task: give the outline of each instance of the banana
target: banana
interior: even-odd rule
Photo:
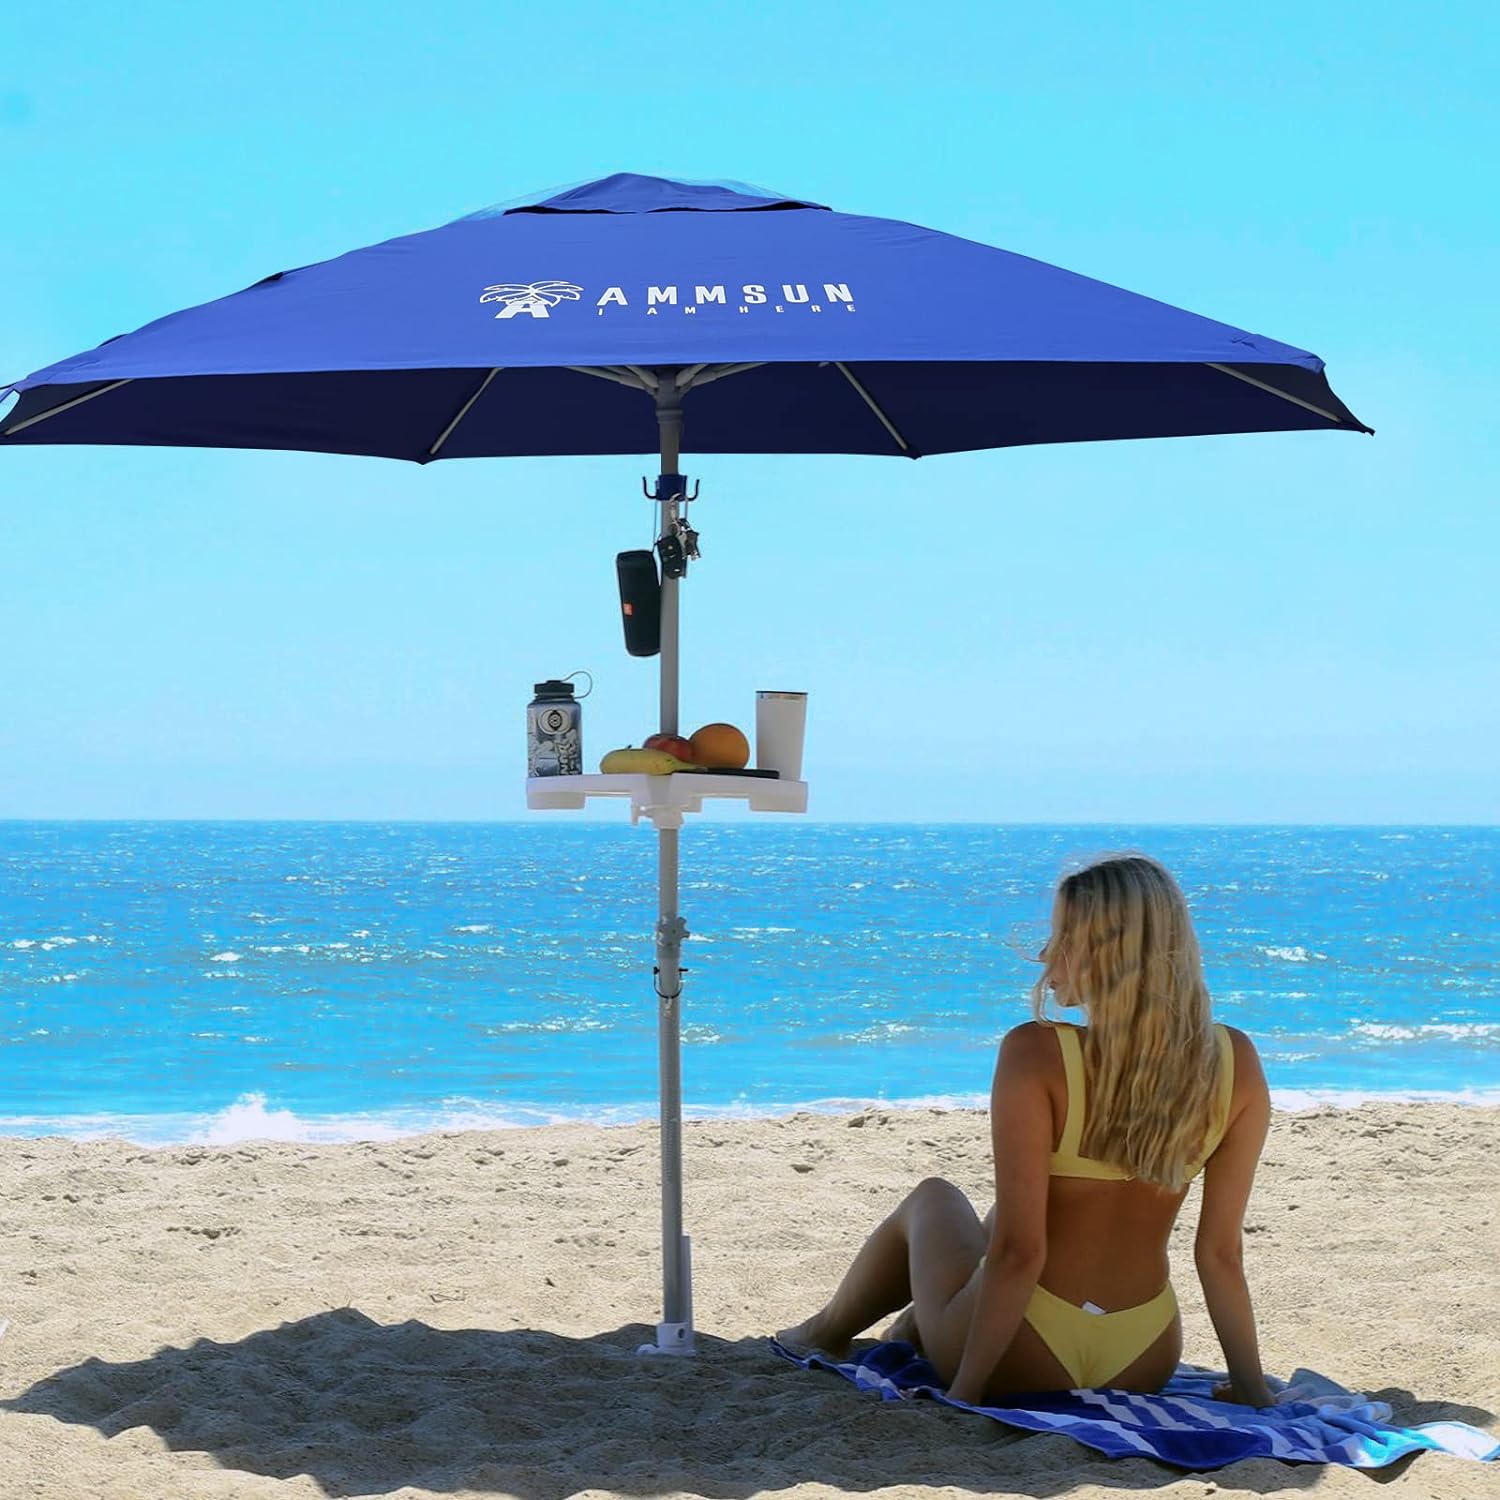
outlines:
[[[634,774],[663,775],[678,771],[702,770],[699,766],[686,762],[663,750],[626,747],[608,752],[600,761],[600,772],[607,774]]]

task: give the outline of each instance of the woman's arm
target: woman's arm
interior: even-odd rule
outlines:
[[[1222,1398],[1254,1406],[1274,1404],[1261,1367],[1255,1317],[1243,1269],[1243,1223],[1256,1169],[1269,1124],[1269,1094],[1258,1056],[1249,1037],[1233,1032],[1237,1111],[1220,1145],[1208,1161],[1194,1254],[1208,1312],[1223,1350],[1230,1378],[1227,1390],[1221,1388]]]
[[[1052,1131],[1052,1116],[1039,1047],[1057,1045],[1046,1029],[1027,1024],[1008,1033],[1000,1049],[992,1088],[991,1121],[996,1187],[996,1214],[960,1366],[948,1393],[955,1399],[978,1404],[991,1374],[1016,1334],[1046,1259],[1046,1210]]]

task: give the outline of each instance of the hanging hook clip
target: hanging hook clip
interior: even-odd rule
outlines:
[[[680,998],[683,991],[683,982],[679,976],[678,988],[669,995],[660,988],[660,977],[661,971],[659,967],[653,967],[654,988],[659,998],[670,1002]],[[680,977],[690,971],[685,967],[679,967],[678,972]]]
[[[687,481],[685,476],[659,476],[654,486],[647,476],[642,476],[641,483],[644,497],[656,503],[665,503],[674,499],[684,504],[691,503],[698,498],[701,483],[696,479],[692,480],[691,494],[687,490]],[[681,487],[675,495],[660,493],[665,488],[664,481],[670,478],[681,480]]]

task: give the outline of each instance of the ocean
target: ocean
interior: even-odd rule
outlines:
[[[644,827],[558,821],[505,824],[0,822],[0,1134],[118,1135],[148,1144],[272,1137],[326,1141],[569,1120],[624,1122],[656,1115],[656,1005],[651,983],[656,837]],[[1196,918],[1217,1016],[1258,1039],[1276,1102],[1286,1109],[1379,1096],[1500,1103],[1500,828],[900,826],[696,821],[682,835],[682,910],[691,931],[682,1011],[685,1113],[719,1118],[885,1104],[984,1105],[998,1036],[1030,1014],[1028,993],[1057,875],[1082,857],[1130,848],[1158,856],[1182,882]]]

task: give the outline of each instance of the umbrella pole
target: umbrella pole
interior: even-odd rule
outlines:
[[[672,827],[658,819],[659,914],[656,932],[655,985],[658,997],[663,1269],[663,1321],[657,1325],[656,1343],[643,1348],[656,1353],[693,1354],[690,1243],[682,1228],[682,1148],[680,1039],[681,947],[688,930],[678,911],[680,814]],[[682,426],[681,396],[672,371],[663,371],[656,394],[661,463],[656,495],[660,506],[660,535],[665,535],[678,517],[679,460]],[[663,576],[661,597],[660,732],[676,735],[679,725],[679,578]]]

